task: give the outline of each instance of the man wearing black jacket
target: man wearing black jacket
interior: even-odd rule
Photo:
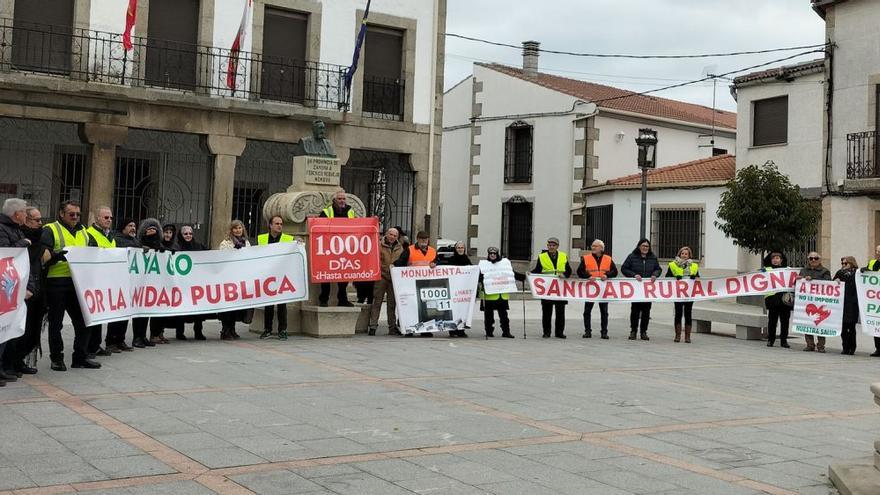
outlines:
[[[541,252],[531,273],[568,278],[572,275],[572,270],[568,262],[566,253],[558,250],[559,244],[558,238],[550,237],[547,241],[547,249]],[[555,333],[556,338],[566,339],[564,332],[565,324],[565,309],[566,301],[546,300],[541,300],[543,338],[550,338],[552,314],[555,307],[556,312]]]
[[[649,239],[641,239],[635,249],[630,253],[621,267],[621,271],[623,275],[640,281],[645,278],[649,278],[653,281],[660,276],[662,271],[657,257],[651,250],[651,245]],[[647,333],[652,303],[648,302],[631,303],[630,321],[631,329],[629,340],[635,340],[639,330],[641,340],[650,340]]]
[[[8,198],[3,204],[0,216],[0,247],[11,248],[26,248],[30,246],[30,241],[24,236],[21,227],[26,217],[27,206],[25,201],[19,198]],[[5,371],[10,363],[3,363],[4,352],[8,341],[0,342],[0,386],[4,386],[6,381],[17,381],[17,374],[13,372],[8,374]],[[30,274],[27,286],[26,299],[30,298],[35,289],[32,282],[34,277]]]
[[[30,206],[26,211],[26,217],[21,229],[23,234],[31,242],[28,248],[30,265],[30,273],[28,289],[30,296],[26,298],[27,314],[24,334],[20,337],[8,342],[4,359],[4,367],[17,375],[37,373],[37,369],[28,365],[24,360],[39,346],[43,320],[46,310],[44,262],[48,261],[49,253],[40,241],[42,233],[42,216],[40,210]]]
[[[609,278],[615,278],[618,274],[618,270],[611,257],[605,254],[605,244],[602,240],[596,239],[591,246],[591,253],[583,256],[577,271],[578,278],[590,278],[600,280],[605,280]],[[608,339],[608,302],[599,302],[599,308],[600,312],[601,334],[601,339]],[[583,338],[592,338],[591,321],[591,313],[595,302],[589,301],[585,303],[583,316],[585,332]]]

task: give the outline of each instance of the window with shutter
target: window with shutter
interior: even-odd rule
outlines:
[[[262,99],[302,103],[305,99],[307,73],[306,64],[306,52],[309,15],[266,6],[263,33],[263,54],[260,86]]]
[[[149,0],[149,14],[145,80],[147,84],[162,87],[189,90],[194,90],[197,83],[197,52],[196,48],[199,18],[199,0]]]
[[[12,63],[15,69],[68,75],[71,70],[71,58],[74,6],[74,0],[16,0],[14,6],[14,26],[12,44]]]
[[[366,33],[364,50],[363,103],[363,111],[376,117],[387,116],[398,120],[402,118],[404,109],[403,50],[404,32],[400,30],[374,26],[369,26]]]
[[[753,146],[760,146],[776,144],[783,144],[787,143],[788,120],[788,96],[782,96],[753,102]]]

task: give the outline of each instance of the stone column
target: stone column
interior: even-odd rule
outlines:
[[[208,135],[206,141],[208,150],[215,155],[212,194],[212,205],[210,246],[216,249],[225,236],[229,223],[232,219],[232,208],[234,184],[234,175],[237,158],[243,153],[247,139],[238,137],[218,135]]]
[[[114,125],[87,123],[83,125],[83,138],[92,145],[91,165],[89,175],[88,204],[84,205],[84,213],[88,216],[82,220],[89,225],[94,221],[94,214],[99,206],[105,206],[112,207],[115,173],[116,147],[124,144],[127,138],[128,127]]]

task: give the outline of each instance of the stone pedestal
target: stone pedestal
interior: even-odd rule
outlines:
[[[851,461],[832,464],[829,468],[829,476],[832,482],[842,495],[875,495],[880,494],[880,439],[874,442],[873,456]],[[880,407],[880,383],[873,383],[870,388],[873,394],[875,403]]]
[[[362,312],[361,307],[337,307],[333,306],[323,307],[306,304],[301,307],[302,323],[302,332],[306,335],[319,338],[338,337],[352,337],[356,332],[356,328]]]

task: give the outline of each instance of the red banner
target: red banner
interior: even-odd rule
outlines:
[[[310,237],[309,246],[309,263],[311,283],[365,281],[375,281],[381,278],[379,247],[379,230],[378,217],[363,218],[308,218],[308,228]]]

